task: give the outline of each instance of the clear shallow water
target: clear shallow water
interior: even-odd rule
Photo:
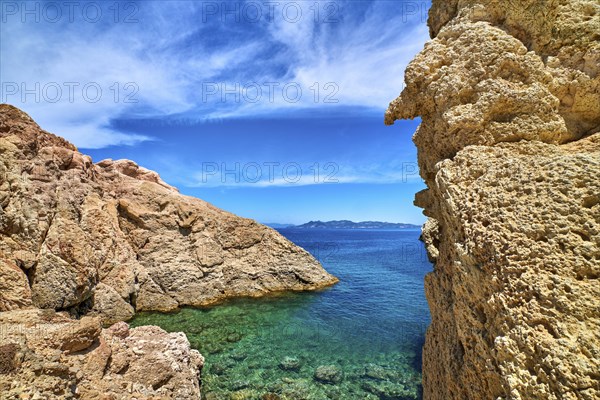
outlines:
[[[419,231],[306,230],[287,228],[278,231],[316,256],[328,271],[340,278],[340,283],[331,288],[316,292],[282,294],[259,299],[235,299],[216,306],[198,309],[187,308],[172,314],[140,313],[130,322],[132,326],[156,324],[168,331],[184,331],[193,346],[207,358],[203,374],[203,392],[206,399],[402,399],[420,399],[421,348],[429,316],[423,286],[424,275],[431,270],[422,243],[418,241]]]

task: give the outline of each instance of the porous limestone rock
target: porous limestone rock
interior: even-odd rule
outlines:
[[[406,87],[399,98],[392,102],[386,114],[386,123],[391,124],[395,120],[422,116],[423,121],[413,138],[419,150],[419,164],[422,174],[429,180],[434,179],[436,162],[451,157],[467,145],[536,140],[557,144],[575,140],[600,130],[600,4],[592,1],[578,1],[558,6],[556,1],[541,2],[532,0],[523,2],[478,1],[434,1],[430,14],[430,25],[436,36],[408,66],[406,72]],[[555,21],[543,18],[527,17],[528,12],[543,15],[555,15]],[[544,30],[552,22],[556,38]],[[447,24],[441,29],[431,22],[440,19]],[[521,21],[528,30],[519,30],[515,21]],[[526,5],[535,5],[533,12]],[[446,14],[455,16],[450,21]]]
[[[426,277],[425,287],[432,317],[423,352],[424,399],[552,399],[600,399],[600,137],[600,4],[596,1],[579,0],[565,1],[433,0],[429,21],[432,39],[406,69],[406,87],[386,112],[386,123],[421,116],[422,122],[415,134],[420,170],[428,188],[416,195],[416,202],[429,218],[422,235],[435,270]]]
[[[95,164],[67,141],[43,130],[25,113],[9,105],[0,105],[0,289],[0,311],[33,306],[58,310],[68,310],[74,315],[99,315],[106,324],[128,319],[138,310],[171,310],[184,305],[201,306],[234,296],[258,296],[280,290],[310,290],[330,285],[336,282],[309,253],[296,246],[272,229],[221,210],[201,200],[180,194],[176,189],[162,181],[158,175],[128,160],[104,160]]]
[[[121,322],[102,330],[99,317],[84,317],[79,320],[72,319],[64,313],[56,313],[52,310],[28,309],[0,313],[0,392],[3,399],[132,399],[200,399],[200,374],[205,359],[195,350],[191,350],[184,333],[168,333],[157,327],[149,326],[130,329],[126,323]]]

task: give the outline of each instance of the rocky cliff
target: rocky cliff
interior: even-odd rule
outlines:
[[[94,162],[65,140],[43,130],[27,115],[17,108],[3,104],[0,108],[0,338],[0,392],[18,391],[27,386],[41,398],[71,396],[87,391],[86,398],[94,398],[91,392],[103,393],[103,381],[114,398],[126,398],[119,390],[125,390],[132,398],[157,397],[192,398],[186,394],[198,392],[197,374],[201,366],[201,356],[191,351],[184,336],[165,333],[157,328],[137,328],[130,331],[122,324],[103,331],[99,326],[127,320],[140,310],[170,311],[184,305],[199,306],[236,296],[259,296],[275,291],[316,289],[338,282],[309,253],[296,246],[272,229],[221,210],[201,200],[182,195],[153,172],[127,160]],[[156,376],[144,376],[144,364],[154,365],[163,378],[153,381]],[[80,329],[85,330],[85,342],[71,346],[72,341],[80,341]],[[44,321],[38,309],[48,310]],[[78,321],[70,321],[67,317],[86,317]]]
[[[205,305],[231,296],[255,296],[278,290],[309,290],[329,285],[336,282],[309,253],[294,245],[272,229],[221,210],[201,200],[183,195],[160,179],[158,175],[127,160],[104,160],[95,164],[68,142],[43,130],[25,113],[9,105],[0,105],[0,288],[0,311],[32,306],[70,311],[74,314],[98,314],[109,322],[127,320],[137,310],[171,310],[183,305]]]
[[[423,352],[424,399],[599,399],[600,391],[600,4],[593,0],[502,1],[470,0],[434,0],[428,20],[432,39],[406,69],[406,87],[386,112],[386,123],[421,116],[422,122],[414,136],[421,174],[428,188],[416,195],[416,202],[429,218],[423,229],[423,238],[435,267],[424,283],[432,317]]]

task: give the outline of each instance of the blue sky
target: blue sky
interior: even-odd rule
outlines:
[[[416,171],[416,150],[410,139],[419,121],[403,121],[390,128],[382,125],[386,105],[402,91],[405,66],[425,44],[428,2],[384,1],[256,1],[226,2],[169,0],[138,2],[74,2],[70,7],[60,2],[1,2],[0,61],[1,100],[25,109],[43,128],[66,137],[96,160],[128,158],[160,173],[164,180],[178,187],[182,193],[200,197],[226,210],[264,222],[301,223],[310,220],[344,219],[423,223],[421,211],[412,205],[414,193],[424,187]]]

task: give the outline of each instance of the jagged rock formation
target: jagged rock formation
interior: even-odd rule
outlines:
[[[0,106],[0,311],[32,306],[100,315],[106,323],[127,320],[137,310],[171,310],[183,305],[205,305],[231,296],[255,296],[278,290],[308,290],[330,285],[336,282],[309,253],[294,245],[272,229],[220,210],[201,200],[179,194],[177,190],[162,181],[156,173],[140,167],[128,160],[105,160],[95,164],[68,142],[43,130],[25,113],[9,105]]]
[[[309,253],[296,246],[272,229],[223,211],[201,200],[183,195],[160,179],[158,175],[127,160],[105,160],[95,164],[67,141],[43,130],[25,113],[12,106],[3,104],[0,108],[0,393],[8,398],[57,398],[116,399],[169,398],[186,399],[199,397],[199,375],[203,362],[199,353],[191,350],[184,334],[168,334],[155,326],[129,330],[127,324],[119,323],[107,329],[100,327],[131,318],[139,310],[169,311],[184,305],[200,306],[235,296],[258,296],[280,290],[311,290],[337,283]]]
[[[100,319],[96,317],[85,317],[75,320],[50,310],[28,309],[0,313],[0,332],[2,339],[0,346],[0,398],[5,399],[71,399],[75,398],[90,399],[199,399],[199,379],[204,360],[196,350],[190,350],[190,345],[183,333],[167,333],[158,327],[148,326],[131,329],[122,321],[107,329],[101,329]]]
[[[429,21],[432,39],[406,69],[406,88],[386,112],[386,123],[421,116],[423,121],[414,136],[421,174],[428,187],[415,198],[429,218],[422,235],[435,268],[426,280],[426,292],[432,315],[423,354],[424,398],[431,399],[600,399],[600,177],[600,5],[597,1],[575,0],[523,1],[433,0]]]

